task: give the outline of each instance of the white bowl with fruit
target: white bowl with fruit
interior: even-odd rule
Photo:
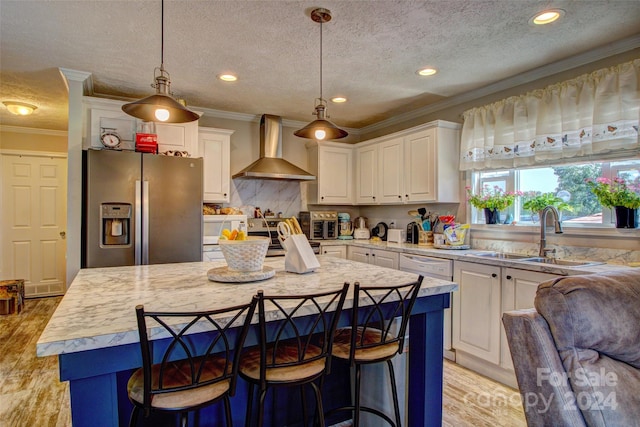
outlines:
[[[248,236],[242,231],[224,229],[218,242],[225,259],[229,270],[241,272],[253,272],[262,270],[264,259],[266,255],[270,241],[269,237]]]

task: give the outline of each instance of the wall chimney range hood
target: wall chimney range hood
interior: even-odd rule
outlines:
[[[233,178],[256,179],[265,179],[299,181],[315,180],[316,177],[282,158],[282,117],[265,114],[261,116],[260,125],[260,158],[231,177]]]

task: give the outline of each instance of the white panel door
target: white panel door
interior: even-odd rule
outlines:
[[[403,201],[403,155],[403,142],[401,138],[396,138],[379,144],[378,149],[378,197],[377,202],[382,203],[402,203]]]
[[[376,145],[359,148],[356,153],[356,204],[372,204],[376,203],[377,187],[377,172],[378,168],[377,159],[377,154],[378,150]]]
[[[60,295],[65,292],[66,244],[65,238],[66,220],[66,179],[67,171],[66,158],[23,155],[2,155],[2,270],[4,279],[25,279],[25,295],[32,296]]]
[[[438,175],[437,167],[438,163],[436,145],[436,129],[429,129],[406,137],[404,144],[405,166],[405,177],[404,181],[406,202],[410,203],[434,201],[437,200],[436,187],[436,178]]]

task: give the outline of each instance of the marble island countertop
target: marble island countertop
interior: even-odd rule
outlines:
[[[332,257],[318,256],[321,266],[315,272],[300,275],[284,271],[284,257],[266,258],[265,265],[275,269],[276,275],[268,280],[245,283],[223,283],[208,281],[207,270],[225,265],[225,261],[84,269],[79,272],[37,342],[37,356],[66,354],[139,342],[135,314],[135,305],[144,304],[147,310],[188,311],[208,310],[246,302],[260,289],[271,294],[288,294],[320,292],[340,288],[345,281],[352,283],[358,281],[365,286],[412,282],[418,277],[414,274]],[[456,283],[425,277],[419,296],[438,295],[458,289]],[[345,303],[345,308],[351,307],[351,290]]]
[[[495,251],[488,249],[468,249],[464,250],[438,249],[433,247],[407,243],[389,243],[385,241],[359,240],[322,240],[321,245],[343,245],[385,250],[400,253],[427,256],[504,267],[508,267],[560,275],[573,275],[597,273],[630,268],[634,267],[616,264],[610,264],[602,262],[583,266],[574,266],[539,263],[514,259],[498,259],[490,257],[481,257],[476,255]],[[536,257],[536,254],[526,253],[527,257]],[[590,261],[577,259],[579,261]]]

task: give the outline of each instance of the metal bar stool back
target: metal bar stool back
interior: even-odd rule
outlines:
[[[360,411],[372,413],[386,420],[391,426],[398,427],[402,425],[400,415],[394,368],[391,360],[403,351],[406,328],[422,282],[423,278],[421,275],[416,282],[405,284],[382,287],[363,287],[357,281],[354,285],[354,293],[351,326],[338,329],[334,337],[333,356],[347,361],[355,368],[354,401],[352,405],[334,409],[328,412],[327,415],[346,410],[353,412],[353,427],[360,426]],[[393,398],[395,421],[378,409],[360,405],[360,385],[361,365],[387,361]],[[399,328],[395,319],[399,319]]]
[[[226,426],[232,425],[229,397],[235,394],[240,353],[257,304],[257,298],[253,297],[251,303],[209,311],[193,312],[146,312],[141,304],[136,307],[136,311],[142,356],[143,366],[134,372],[128,381],[128,396],[134,406],[130,421],[131,427],[136,424],[141,409],[147,418],[151,412],[167,412],[181,415],[181,425],[187,426],[188,412],[199,409],[222,400],[225,406]]]
[[[332,341],[349,286],[347,282],[339,290],[305,295],[265,296],[262,291],[258,291],[259,345],[243,351],[240,364],[240,376],[249,382],[249,394],[246,421],[247,426],[257,425],[251,422],[253,414],[253,390],[256,385],[259,389],[258,426],[264,425],[264,404],[268,388],[275,386],[302,386],[309,384],[314,391],[318,417],[324,426],[321,394],[320,389],[314,381],[321,380],[330,369]],[[305,423],[307,419],[306,402],[303,386],[301,387],[302,410]]]

